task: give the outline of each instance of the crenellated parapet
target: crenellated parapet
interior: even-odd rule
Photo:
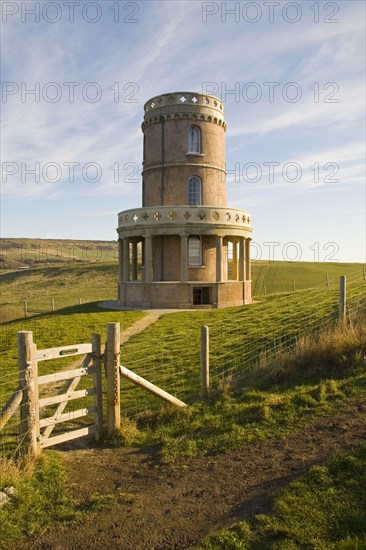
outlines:
[[[187,120],[199,122],[207,122],[222,126],[226,131],[227,125],[224,119],[224,108],[223,104],[217,97],[189,92],[173,92],[175,93],[164,94],[154,97],[144,104],[144,120],[141,127],[143,131],[146,127],[154,124],[161,123],[162,117],[165,121],[178,120]]]

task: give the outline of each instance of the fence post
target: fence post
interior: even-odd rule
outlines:
[[[55,311],[55,308],[54,299],[51,299],[51,303],[52,311]]]
[[[27,318],[27,311],[28,313],[27,306],[27,300],[24,300],[24,317]]]
[[[327,272],[326,274],[326,278],[325,276],[326,282],[326,286],[329,287],[329,276]]]
[[[93,334],[92,337],[93,365],[93,375],[94,397],[94,402],[96,409],[96,430],[95,437],[96,441],[100,441],[103,436],[103,412],[102,389],[101,361],[101,349],[100,334]]]
[[[339,319],[342,324],[345,321],[346,317],[346,301],[347,303],[346,296],[346,276],[340,276],[340,296],[339,315]]]
[[[201,329],[201,394],[203,399],[206,399],[208,397],[210,384],[209,361],[209,328],[206,326],[202,326]]]
[[[18,358],[19,386],[23,393],[22,400],[20,406],[20,447],[25,446],[25,453],[30,457],[35,457],[40,454],[39,435],[39,415],[38,392],[38,364],[33,358],[35,350],[35,346],[33,343],[33,335],[32,331],[20,331],[17,335]]]
[[[296,288],[295,280],[293,280],[293,292],[295,292]]]
[[[108,436],[112,436],[115,431],[120,428],[120,373],[119,369],[120,359],[120,323],[108,323],[107,326],[106,363],[107,385],[107,432]]]

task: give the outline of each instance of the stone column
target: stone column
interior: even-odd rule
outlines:
[[[180,281],[184,283],[188,282],[188,237],[184,235],[180,236],[181,241],[181,245],[180,266]]]
[[[118,248],[119,270],[118,272],[119,282],[123,282],[124,281],[123,276],[123,239],[119,238],[118,243]]]
[[[153,268],[152,245],[152,236],[148,234],[145,238],[144,256],[145,264],[145,283],[149,283],[153,281]]]
[[[223,241],[223,237],[221,236],[217,236],[216,239],[216,282],[222,282],[223,278],[223,274],[222,255]]]
[[[135,240],[133,240],[131,244],[132,246],[132,260],[131,258],[132,266],[132,280],[135,281],[138,279],[137,274],[137,241]]]
[[[244,282],[245,278],[245,240],[244,238],[240,238],[239,245],[239,280]]]
[[[252,240],[248,238],[246,239],[245,240],[245,280],[250,281],[251,279],[251,273],[250,254],[250,240]]]
[[[122,280],[125,282],[129,281],[129,238],[127,237],[122,240],[122,257],[123,261],[122,270]]]
[[[233,248],[232,267],[232,279],[234,280],[238,280],[238,244],[236,239],[235,238],[232,242]]]

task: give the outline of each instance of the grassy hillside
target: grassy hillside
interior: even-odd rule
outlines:
[[[34,268],[24,271],[8,271],[0,274],[1,295],[0,308],[0,317],[2,322],[23,317],[24,313],[24,300],[27,300],[29,314],[51,311],[53,298],[55,310],[76,305],[82,303],[104,300],[113,300],[117,299],[118,268],[116,263],[90,264],[63,264],[56,266]]]
[[[56,239],[39,239],[17,238],[2,238],[0,241],[0,269],[12,269],[21,267],[34,266],[75,262],[85,262],[89,263],[100,262],[111,262],[117,259],[118,250],[116,241],[98,241],[78,240]]]
[[[341,275],[346,275],[359,269],[360,273],[362,272],[363,264],[343,263],[290,262],[282,261],[267,262],[261,261],[252,263],[253,295],[258,295],[288,292],[293,291],[293,283],[295,280],[295,290],[303,290],[315,286],[323,284],[325,285],[327,276],[329,281],[338,281]]]

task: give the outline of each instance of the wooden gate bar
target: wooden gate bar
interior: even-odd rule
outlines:
[[[181,408],[187,407],[187,404],[183,402],[151,383],[145,379],[134,373],[125,367],[120,365],[120,371],[121,375],[128,379],[135,384],[143,387],[148,391],[153,394]]]
[[[0,416],[0,429],[1,431],[8,421],[9,421],[16,411],[22,402],[23,392],[21,389],[17,389],[12,395],[2,409]]]
[[[92,352],[92,343],[84,343],[82,344],[77,344],[70,346],[64,346],[42,350],[38,350],[34,358],[36,360],[48,360],[65,357],[90,353]]]
[[[81,409],[61,414],[55,414],[50,417],[45,418],[40,420],[40,428],[48,427],[52,425],[53,426],[60,423],[72,421],[78,418],[80,418],[96,412],[96,406],[91,406],[93,407],[88,407]]]
[[[43,449],[55,445],[91,434],[95,434],[95,424],[87,426],[82,428],[68,432],[52,437],[51,437],[46,440],[41,442],[41,448]]]
[[[39,409],[47,406],[53,405],[67,401],[81,398],[90,395],[94,395],[94,388],[87,388],[89,389],[78,390],[73,392],[60,395],[46,397],[39,400]]]
[[[38,384],[40,385],[44,384],[53,383],[70,379],[77,377],[81,377],[89,374],[93,374],[93,367],[90,368],[84,367],[68,371],[63,371],[47,375],[41,376],[38,379]],[[91,359],[90,355],[88,363]]]

